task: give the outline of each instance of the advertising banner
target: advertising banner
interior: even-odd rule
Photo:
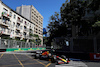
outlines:
[[[6,52],[15,51],[25,51],[38,50],[45,50],[47,48],[8,48],[7,47]]]
[[[90,53],[90,60],[99,60],[100,62],[100,53]]]

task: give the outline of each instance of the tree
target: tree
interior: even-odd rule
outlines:
[[[87,36],[93,33],[91,32],[92,28],[92,25],[95,23],[96,19],[94,18],[96,18],[93,11],[92,12],[91,16],[90,13],[91,9],[89,8],[92,8],[88,6],[91,5],[86,1],[82,1],[78,0],[76,1],[71,3],[65,2],[62,6],[60,12],[61,10],[60,14],[61,12],[61,19],[65,24],[69,24],[72,25],[72,30],[74,25],[76,27],[78,28],[75,28],[79,31],[76,33],[78,36]]]
[[[48,39],[47,43],[48,41],[48,45],[51,45],[52,40],[56,37],[59,37],[66,36],[67,30],[66,32],[66,28],[67,28],[65,24],[62,24],[61,20],[59,16],[59,13],[55,12],[55,14],[50,17],[50,20],[48,26],[47,26],[49,30],[50,35],[51,36],[46,39]]]
[[[33,37],[36,38],[29,41],[33,42],[38,45],[41,44],[41,40],[37,34],[32,34],[30,31],[29,36],[31,37]]]
[[[100,20],[99,16],[100,18],[100,16],[96,15],[96,13],[99,8],[98,6],[96,9],[96,6],[100,5],[98,4],[96,5],[97,2],[99,2],[99,0],[95,0],[97,1],[93,0],[92,2],[92,0],[89,2],[86,0],[87,1],[81,0],[77,0],[73,2],[69,2],[66,0],[66,2],[62,4],[60,11],[61,18],[60,18],[58,13],[56,11],[55,14],[50,17],[49,23],[47,27],[48,27],[50,33],[50,37],[47,38],[48,41],[46,42],[49,44],[50,46],[50,44],[55,37],[61,37],[63,36],[64,37],[69,35],[66,34],[73,33],[73,31],[75,28],[78,32],[75,31],[75,35],[78,36],[76,35],[81,36],[90,36],[91,34],[93,35],[98,33],[99,29],[96,29],[100,27],[95,26],[97,27],[92,26],[98,24],[99,23],[95,23]],[[71,28],[71,31],[67,30],[70,28]],[[72,36],[68,36],[70,37],[72,37]],[[94,8],[93,6],[94,4]]]
[[[92,0],[88,7],[92,10],[94,11],[99,10],[100,6],[100,0]]]

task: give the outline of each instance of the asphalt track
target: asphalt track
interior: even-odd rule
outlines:
[[[50,61],[41,60],[37,59],[33,59],[35,58],[30,55],[27,55],[23,54],[25,55],[19,54],[0,54],[0,67],[55,67],[55,64],[50,62]]]
[[[55,63],[50,63],[52,62],[44,60],[34,59],[35,58],[31,55],[34,55],[34,53],[22,53],[8,52],[4,52],[2,53],[1,51],[0,56],[0,67],[55,67]],[[87,61],[83,61],[77,60],[79,61],[75,60],[76,62],[80,62],[84,63],[89,67],[100,67],[100,62],[95,62]]]

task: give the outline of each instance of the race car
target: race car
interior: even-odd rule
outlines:
[[[39,59],[42,59],[47,60],[51,57],[51,53],[48,51],[43,51],[40,55]]]
[[[40,59],[50,57],[51,55],[51,54],[49,50],[44,50],[42,51],[36,51],[35,56],[36,59]]]
[[[56,56],[58,60],[57,61],[57,65],[62,64],[68,64],[70,62],[69,58],[65,58],[67,57],[63,55],[60,56],[62,57]]]
[[[68,64],[70,62],[69,58],[66,58],[66,56],[62,55],[61,56],[53,54],[50,50],[45,50],[43,51],[37,51],[35,57],[36,58],[40,59],[41,60],[50,60],[52,62],[50,63],[55,63],[56,62],[58,64]]]

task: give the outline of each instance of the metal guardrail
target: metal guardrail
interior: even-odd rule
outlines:
[[[26,42],[13,40],[4,39],[0,39],[0,49],[15,48],[32,48],[43,47],[45,46],[38,46],[32,42]]]

